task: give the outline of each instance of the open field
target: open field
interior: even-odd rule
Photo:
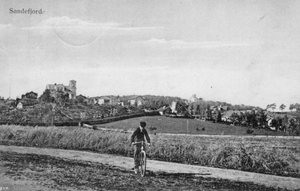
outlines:
[[[300,156],[299,139],[250,138],[236,137],[206,137],[184,136],[168,136],[163,134],[151,135],[152,143],[152,147],[148,149],[148,155],[150,159],[188,164],[193,164],[214,167],[270,174],[283,176],[300,177]],[[0,144],[39,147],[58,148],[63,149],[84,150],[101,153],[115,154],[125,156],[131,156],[132,150],[130,146],[130,134],[118,132],[98,131],[76,127],[33,127],[11,126],[0,126]]]
[[[155,116],[149,117],[143,117],[133,118],[115,122],[99,125],[96,127],[103,128],[116,129],[131,130],[135,130],[138,126],[140,121],[144,121],[148,123],[147,128],[149,133],[162,133],[185,134],[194,134],[217,135],[247,135],[247,127],[235,126],[228,125],[219,123],[214,123],[210,122],[191,119],[178,118],[174,118],[162,116]],[[255,131],[250,135],[270,135],[274,136],[283,135],[287,135],[282,132],[276,132],[268,130],[260,129],[252,129]]]

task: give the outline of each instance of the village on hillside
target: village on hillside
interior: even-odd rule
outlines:
[[[280,110],[276,110],[276,104],[270,104],[265,109],[253,106],[237,105],[232,105],[226,102],[212,101],[207,101],[202,98],[197,98],[196,94],[192,95],[189,100],[176,97],[146,95],[142,96],[140,95],[118,96],[113,95],[97,96],[88,97],[77,93],[76,80],[70,80],[68,85],[60,84],[47,84],[45,90],[42,95],[38,96],[38,94],[32,91],[23,94],[20,98],[15,99],[0,99],[0,122],[3,124],[40,124],[53,125],[65,122],[95,121],[111,117],[149,113],[171,117],[192,118],[198,120],[210,121],[216,123],[224,123],[230,125],[237,125],[255,128],[262,128],[276,131],[280,130],[288,133],[298,131],[299,121],[299,115],[300,108],[298,103],[290,105],[288,112],[285,105],[279,106]]]

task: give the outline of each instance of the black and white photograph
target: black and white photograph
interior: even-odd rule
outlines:
[[[300,2],[296,0],[0,0],[0,191],[50,191],[54,190],[79,191],[113,190],[154,191],[158,190],[241,191],[281,191],[300,190]]]

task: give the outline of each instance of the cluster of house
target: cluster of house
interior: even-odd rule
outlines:
[[[142,96],[129,96],[125,97],[113,96],[102,96],[88,97],[81,95],[76,95],[77,88],[75,80],[70,80],[68,85],[60,84],[50,84],[46,85],[46,90],[49,90],[51,97],[56,98],[60,94],[68,96],[70,100],[81,100],[79,101],[88,105],[97,105],[95,104],[101,105],[106,104],[110,105],[114,105],[129,106],[127,105],[140,106],[146,102]],[[23,108],[24,105],[29,105],[33,103],[37,102],[38,94],[31,91],[21,96],[21,98],[17,98],[17,100],[13,100],[19,109]],[[164,107],[157,109],[161,114],[168,113],[178,113],[178,102],[174,102],[168,107]],[[229,108],[226,106],[210,106],[210,110],[215,111],[221,111],[222,113],[228,111]],[[186,105],[193,103],[204,100],[201,98],[197,98],[196,94],[194,94],[186,101]]]
[[[15,106],[19,109],[21,109],[24,107],[22,106],[29,105],[33,105],[37,103],[38,94],[32,91],[30,92],[29,92],[25,94],[22,95],[21,98],[17,98],[16,100],[17,106]]]
[[[62,84],[47,84],[46,89],[50,90],[51,96],[55,98],[57,94],[57,92],[61,92],[64,94],[69,96],[69,99],[74,99],[79,100],[83,103],[85,103],[89,105],[94,105],[96,104],[101,105],[105,104],[114,105],[123,105],[121,106],[128,105],[133,105],[138,106],[142,105],[144,101],[143,97],[139,96],[132,96],[125,99],[126,98],[121,98],[118,96],[103,96],[87,97],[80,94],[81,95],[76,95],[76,82],[75,80],[71,80],[67,86],[66,86]]]
[[[21,98],[17,98],[16,100],[12,99],[9,98],[9,99],[0,98],[0,105],[4,106],[9,107],[15,108],[22,109],[24,105],[33,105],[37,103],[38,102],[37,100],[38,94],[32,91],[22,95]]]
[[[159,111],[160,115],[171,114],[177,114],[175,115],[179,116],[181,115],[181,111],[186,110],[186,108],[184,109],[181,108],[186,107],[189,105],[189,104],[204,100],[201,98],[197,98],[195,93],[190,98],[189,100],[183,100],[185,103],[185,105],[180,104],[176,101],[173,101],[170,106],[164,106],[158,109],[158,113]],[[218,107],[214,106],[211,106],[211,110],[215,110],[213,109]],[[226,108],[221,107],[224,109]],[[228,109],[227,107],[226,110]]]
[[[126,97],[112,96],[103,96],[87,97],[80,94],[81,95],[76,95],[76,81],[74,80],[69,80],[69,85],[59,84],[50,84],[46,85],[46,90],[50,90],[50,96],[54,98],[58,97],[59,94],[62,94],[68,96],[70,100],[80,100],[80,102],[85,103],[89,105],[97,105],[95,104],[101,105],[105,104],[112,105],[116,105],[127,106],[125,105],[139,106],[143,105],[145,99],[141,96],[131,96],[124,98]],[[25,102],[29,102],[31,100],[37,100],[38,98],[38,94],[34,92],[31,91],[21,96],[21,98],[17,98],[16,103],[17,103],[17,107],[18,109],[22,109],[24,105]]]
[[[127,105],[135,106],[139,106],[143,105],[144,101],[145,101],[143,97],[141,96],[120,97],[118,96],[103,96],[87,97],[80,94],[81,95],[76,96],[77,101],[78,100],[83,100],[81,101],[89,105],[104,105],[102,104],[110,105],[114,105],[129,106]]]
[[[157,111],[158,111],[160,115],[171,114],[171,113],[176,114],[178,113],[177,104],[177,102],[173,101],[171,105],[169,106],[164,106],[158,109]]]

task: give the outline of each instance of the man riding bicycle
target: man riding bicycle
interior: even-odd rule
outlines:
[[[138,156],[141,151],[142,144],[135,144],[135,142],[139,142],[143,141],[145,142],[144,136],[145,137],[146,137],[148,143],[150,146],[150,138],[146,129],[145,130],[146,124],[146,122],[142,121],[141,120],[140,125],[134,132],[131,137],[131,144],[135,146],[134,149],[134,170],[136,175],[138,173],[138,169],[139,163]],[[145,149],[145,146],[144,147]]]

